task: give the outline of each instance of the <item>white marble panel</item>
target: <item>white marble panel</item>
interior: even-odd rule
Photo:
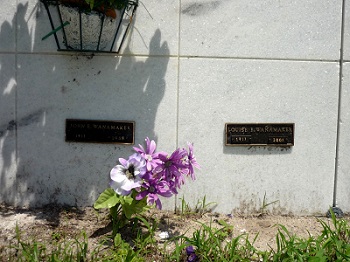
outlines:
[[[170,53],[166,50],[169,49],[171,55],[178,55],[179,25],[179,0],[149,0],[147,1],[139,1],[139,7],[138,7],[134,25],[129,35],[128,40],[124,46],[124,49],[122,53],[127,53],[131,52],[137,54],[167,55]],[[163,42],[160,49],[159,43],[156,39],[161,38]],[[168,46],[164,46],[165,43]]]
[[[266,58],[319,59],[339,59],[339,55],[341,24],[341,1],[317,0],[284,0],[276,1],[272,0],[264,1],[245,0],[229,1],[220,1],[204,0],[200,1],[182,0],[181,5],[181,26],[180,37],[181,55],[200,56],[241,57]]]
[[[258,211],[263,205],[265,196],[265,203],[278,202],[268,207],[276,213],[312,214],[325,213],[332,204],[338,99],[338,67],[337,63],[317,62],[274,61],[218,59],[182,59],[180,64],[179,109],[179,142],[194,141],[196,157],[202,167],[195,182],[185,185],[181,194],[194,205],[205,196],[207,201],[215,201],[218,205],[215,211],[228,213],[233,212],[246,213]],[[230,147],[224,145],[225,123],[295,123],[295,146],[290,148],[272,147]]]
[[[3,4],[1,9],[0,12],[0,26],[1,24],[0,33],[0,51],[3,52],[7,52],[14,51],[16,46],[15,43],[16,21],[16,5],[17,1],[9,1],[6,5]]]
[[[344,59],[349,61],[350,59],[350,4],[349,0],[346,0],[345,3],[344,13],[345,13],[344,33]]]
[[[336,205],[340,208],[345,212],[350,212],[350,202],[349,204],[350,194],[349,190],[350,182],[350,152],[349,154],[350,138],[349,132],[350,124],[350,63],[345,63],[343,69],[343,77],[341,103],[340,127],[339,132],[339,146],[337,175],[336,200]]]
[[[16,171],[17,167],[16,160],[16,123],[15,114],[16,82],[15,55],[0,55],[0,129],[0,202],[14,203],[16,196]]]
[[[85,56],[54,56],[20,55],[18,59],[20,68],[18,75],[18,139],[19,174],[21,181],[19,188],[21,194],[20,203],[27,205],[39,205],[55,202],[73,205],[91,205],[98,195],[108,186],[110,169],[116,164],[119,157],[127,158],[132,152],[132,146],[115,144],[65,143],[65,120],[69,118],[79,119],[135,121],[135,145],[143,142],[145,137],[156,139],[161,149],[166,151],[175,148],[176,112],[176,92],[177,60],[158,57],[154,58]],[[168,204],[172,207],[172,199]]]
[[[17,35],[17,45],[18,51],[23,52],[56,52],[57,46],[55,39],[53,35],[44,40],[42,40],[43,37],[52,31],[52,30],[46,10],[43,3],[39,0],[18,0],[19,3],[17,7],[17,22],[18,26]],[[58,36],[61,31],[58,31]],[[55,17],[54,13],[53,15],[54,19]]]

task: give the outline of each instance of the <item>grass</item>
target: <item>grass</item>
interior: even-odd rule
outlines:
[[[45,243],[38,242],[36,239],[30,239],[26,241],[22,240],[21,232],[18,226],[16,226],[16,231],[15,242],[9,246],[7,252],[1,252],[0,257],[1,261],[36,261],[50,261],[54,262],[59,261],[83,261],[87,258],[88,250],[87,238],[85,233],[83,232],[81,236],[69,241],[56,241],[56,234],[54,237],[54,242],[56,243],[49,248]],[[90,259],[94,259],[93,254]]]
[[[19,227],[17,226],[14,241],[8,246],[0,248],[0,261],[24,261],[28,262],[47,261],[75,261],[79,262],[88,261],[128,261],[132,262],[145,261],[216,261],[220,262],[237,261],[308,261],[312,262],[333,261],[350,261],[350,227],[346,220],[338,218],[332,213],[330,223],[322,220],[318,220],[322,228],[321,234],[313,236],[310,234],[306,237],[302,238],[292,234],[284,225],[277,225],[276,246],[270,246],[269,250],[259,250],[254,245],[258,235],[255,235],[251,241],[246,233],[234,236],[234,228],[223,220],[212,222],[208,224],[198,223],[199,227],[190,235],[178,235],[161,244],[156,241],[155,231],[157,230],[158,224],[154,218],[138,217],[130,229],[132,238],[127,239],[123,232],[116,234],[114,238],[109,237],[103,238],[98,246],[91,247],[88,238],[84,232],[74,238],[66,238],[63,233],[56,232],[51,235],[51,243],[45,243],[36,239],[24,238]],[[186,249],[189,245],[193,247],[194,253],[187,254]]]
[[[207,202],[206,197],[205,195],[202,199],[197,200],[197,202],[194,208],[191,207],[189,203],[187,203],[184,196],[181,198],[179,198],[181,202],[181,206],[176,208],[175,213],[180,214],[182,218],[183,217],[187,217],[195,214],[201,216],[207,213],[209,213],[215,208],[217,204],[214,202]]]
[[[265,191],[262,204],[260,208],[260,211],[259,215],[262,216],[267,215],[268,213],[267,209],[268,207],[269,206],[274,204],[280,201],[278,200],[277,200],[270,202],[267,201],[266,193]]]

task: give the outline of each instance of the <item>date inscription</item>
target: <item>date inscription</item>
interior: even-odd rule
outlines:
[[[129,144],[134,144],[134,128],[135,124],[131,121],[126,122],[116,121],[87,120],[70,119],[66,119],[66,134],[65,138],[66,142],[75,142],[98,143],[106,143]]]
[[[225,123],[225,132],[226,136],[225,138],[227,146],[294,146],[294,123],[256,123],[252,124],[238,123]]]

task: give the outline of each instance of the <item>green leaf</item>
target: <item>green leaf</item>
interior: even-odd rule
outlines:
[[[120,199],[113,189],[109,188],[102,192],[94,204],[94,208],[96,209],[107,208],[111,208],[120,202]]]
[[[131,205],[133,201],[133,198],[130,196],[123,196],[121,200],[121,204],[124,205]]]
[[[153,206],[149,206],[147,203],[147,198],[144,198],[138,201],[135,200],[136,204],[135,202],[135,212],[140,214],[144,212],[149,210],[155,206],[155,203]]]
[[[124,215],[128,218],[126,219],[130,219],[133,214],[135,214],[134,201],[134,199],[133,198],[129,196],[125,196],[123,200],[122,206]]]
[[[122,247],[123,241],[121,237],[120,233],[119,233],[115,235],[114,239],[114,243],[115,247]]]
[[[143,212],[146,208],[145,207],[147,204],[146,199],[138,200],[134,199],[135,196],[133,194],[130,196],[124,196],[121,201],[121,203],[123,210],[124,215],[129,219],[135,214],[139,214]]]
[[[89,4],[90,8],[93,9],[94,7],[94,0],[85,0],[86,3]]]

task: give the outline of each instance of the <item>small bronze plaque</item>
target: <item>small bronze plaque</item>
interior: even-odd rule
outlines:
[[[134,144],[134,122],[107,121],[95,120],[88,120],[66,119],[66,136],[65,138],[66,142],[76,142],[99,143],[107,143],[130,144]]]
[[[226,141],[226,145],[229,146],[289,146],[294,146],[294,123],[256,123],[252,124],[238,123],[225,123]]]

